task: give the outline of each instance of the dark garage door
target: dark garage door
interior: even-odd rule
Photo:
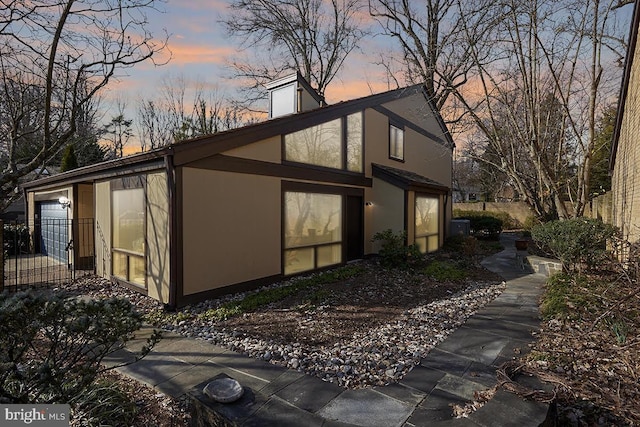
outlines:
[[[69,235],[68,231],[67,208],[63,207],[56,201],[54,202],[42,202],[40,205],[41,246],[41,253],[54,258],[66,264],[68,261],[68,253],[67,248]]]

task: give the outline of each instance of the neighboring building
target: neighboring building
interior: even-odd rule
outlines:
[[[634,8],[622,85],[620,94],[610,161],[610,172],[612,176],[612,218],[611,222],[621,230],[623,238],[632,244],[632,248],[638,245],[640,238],[640,145],[639,141],[640,133],[640,50],[638,42],[638,30],[640,23],[640,9],[636,1]],[[628,253],[622,256],[627,257]]]
[[[436,250],[443,244],[451,216],[452,140],[439,114],[435,112],[422,86],[414,86],[327,106],[311,90],[298,74],[271,87],[270,105],[275,106],[268,121],[175,144],[160,149],[78,169],[26,184],[29,221],[63,212],[68,219],[95,218],[95,237],[91,236],[97,275],[119,281],[172,306],[180,306],[232,291],[246,289],[294,275],[349,262],[378,251],[371,238],[377,232],[389,229],[407,232],[408,243],[417,243],[423,252]],[[70,200],[69,209],[55,208],[60,196]],[[74,247],[85,247],[82,236],[75,236]],[[70,253],[70,264],[84,254]]]
[[[25,201],[22,195],[14,201],[1,212],[0,213],[0,219],[7,223],[15,221],[20,222],[25,222]],[[57,168],[49,166],[44,168],[40,167],[31,172],[21,179],[21,182],[29,182],[42,177],[46,177],[58,172]],[[19,165],[19,167],[23,167],[25,165]],[[17,188],[16,191],[20,191]]]

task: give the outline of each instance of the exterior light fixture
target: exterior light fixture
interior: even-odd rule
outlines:
[[[71,206],[71,202],[67,197],[63,196],[61,196],[58,200],[59,204],[64,208],[68,208]]]
[[[373,206],[373,202],[369,201],[367,201],[366,203],[365,201],[365,206],[369,206],[367,207]]]

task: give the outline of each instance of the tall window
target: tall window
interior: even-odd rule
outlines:
[[[432,196],[423,196],[417,195],[415,205],[415,242],[422,253],[431,252],[437,250],[439,245],[439,198]]]
[[[284,200],[285,204],[284,209],[285,222],[284,237],[284,273],[288,275],[341,263],[342,259],[342,195],[295,192],[285,192]]]
[[[389,152],[390,158],[397,160],[404,160],[404,130],[390,124],[390,129],[389,140],[390,141]]]
[[[118,278],[137,285],[144,286],[146,273],[145,264],[145,220],[144,189],[140,188],[141,180],[132,184],[130,180],[124,187],[119,180],[112,183],[112,233],[112,249],[113,275]]]
[[[358,112],[345,117],[337,119],[304,129],[284,136],[285,156],[286,160],[336,169],[363,172],[362,143],[363,136],[362,123],[362,113]]]

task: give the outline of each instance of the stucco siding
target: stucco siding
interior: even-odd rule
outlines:
[[[148,295],[164,303],[169,303],[170,264],[169,237],[169,202],[166,173],[165,172],[147,174],[146,189],[146,224],[147,254],[146,278]]]
[[[405,191],[378,178],[373,178],[373,187],[365,190],[365,200],[372,203],[370,206],[365,206],[365,254],[377,253],[380,248],[378,244],[371,243],[371,241],[375,233],[390,229],[396,232],[400,232],[404,230],[405,226]]]
[[[282,154],[281,145],[281,136],[277,136],[245,146],[221,153],[229,156],[275,163],[280,163]]]
[[[95,203],[95,230],[96,274],[105,278],[110,278],[111,274],[111,196],[110,182],[97,182],[94,187]]]
[[[622,120],[618,142],[618,149],[612,177],[613,206],[612,215],[614,224],[621,229],[624,238],[633,243],[637,243],[640,239],[640,115],[640,59],[640,48],[636,48],[633,59],[625,107]]]
[[[279,178],[188,168],[183,168],[182,238],[183,242],[183,294],[187,295],[270,276],[281,273],[281,194]]]

